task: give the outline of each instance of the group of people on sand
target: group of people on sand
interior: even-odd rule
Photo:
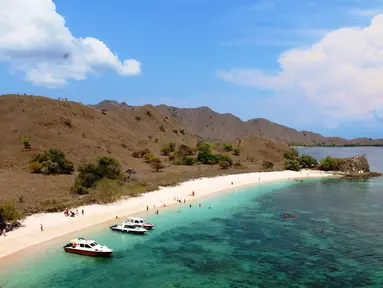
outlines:
[[[77,208],[75,211],[71,210],[65,209],[64,214],[67,218],[68,216],[71,217],[79,216],[79,212]],[[82,209],[81,214],[84,215],[84,209]]]

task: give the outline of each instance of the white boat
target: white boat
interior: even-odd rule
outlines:
[[[90,256],[99,256],[103,257],[110,256],[113,252],[114,251],[106,246],[104,246],[99,244],[95,241],[93,240],[89,240],[83,237],[77,237],[79,238],[70,240],[68,244],[67,244],[63,247],[65,251],[65,252],[83,255]]]
[[[125,221],[120,224],[118,224],[110,226],[110,229],[114,231],[118,231],[128,233],[139,234],[143,234],[147,232],[147,230],[132,223],[126,223]]]
[[[144,228],[148,230],[150,230],[155,226],[151,223],[145,222],[146,221],[142,218],[134,217],[127,217],[123,223],[134,224],[140,227]]]

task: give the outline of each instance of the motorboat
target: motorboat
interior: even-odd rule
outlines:
[[[147,231],[145,228],[137,226],[137,225],[132,223],[128,223],[124,221],[120,224],[118,224],[110,226],[110,229],[114,231],[137,234],[143,234],[147,232]]]
[[[113,252],[114,251],[106,246],[105,246],[98,244],[96,241],[92,240],[88,240],[87,238],[81,237],[76,238],[78,239],[73,239],[69,241],[70,242],[63,247],[65,251],[65,252],[83,255],[97,257],[105,257],[110,256]]]
[[[134,224],[140,227],[144,228],[148,230],[150,230],[155,226],[151,223],[145,222],[146,221],[142,218],[134,217],[129,217],[125,219],[124,223]]]

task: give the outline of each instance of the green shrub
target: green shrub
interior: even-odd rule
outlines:
[[[153,154],[149,153],[150,154],[146,154],[143,158],[146,163],[150,163],[154,161],[155,157],[156,158]]]
[[[195,159],[190,157],[185,157],[183,160],[183,165],[191,166],[195,164]]]
[[[142,119],[138,116],[137,116],[134,118],[138,121],[140,121]]]
[[[218,163],[219,159],[217,156],[207,152],[199,152],[197,157],[198,161],[204,164],[210,165],[214,165]]]
[[[300,171],[302,168],[298,160],[285,159],[285,169],[288,170],[296,171]]]
[[[218,155],[214,155],[218,158],[218,161],[223,161],[228,162],[231,167],[233,163],[233,162],[232,158],[230,156],[226,155],[216,154]]]
[[[76,193],[81,194],[88,194],[88,188],[92,187],[99,181],[104,178],[113,180],[121,178],[121,167],[117,160],[116,160],[111,157],[100,157],[97,162],[97,165],[93,164],[84,164],[79,166],[78,170],[79,174],[76,178],[75,184],[73,189]]]
[[[78,185],[83,187],[88,188],[92,187],[96,182],[100,180],[103,176],[97,166],[98,165],[90,164],[83,164],[78,167],[78,171],[79,173],[77,177],[76,178],[76,184],[74,185]]]
[[[29,148],[30,148],[30,142],[28,138],[27,137],[23,137],[22,139],[22,143],[26,149]]]
[[[313,168],[317,166],[318,165],[318,161],[314,158],[310,156],[304,154],[298,158],[298,162],[299,161],[302,168]]]
[[[233,151],[233,155],[238,156],[240,156],[240,148],[236,147],[238,148],[234,148]]]
[[[200,142],[197,144],[197,148],[199,152],[209,153],[209,155],[212,151],[213,145],[211,143],[207,142]]]
[[[320,161],[319,168],[320,170],[327,171],[339,171],[342,163],[342,159],[336,158],[334,158],[330,156],[328,156]]]
[[[233,167],[237,169],[248,169],[248,166],[241,164],[243,163],[237,162],[233,164]]]
[[[121,172],[121,167],[118,161],[115,159],[111,157],[100,157],[98,160],[98,173],[104,177],[110,179],[115,179],[120,176]]]
[[[231,164],[227,161],[219,161],[219,165],[221,169],[227,169],[231,167]]]
[[[18,220],[22,218],[22,214],[18,212],[14,205],[8,202],[0,202],[0,223],[11,222]]]
[[[174,152],[176,147],[176,143],[174,142],[169,142],[171,143],[164,144],[161,149],[160,151],[163,155],[168,156],[170,153]]]
[[[180,133],[183,135],[185,135],[185,130],[184,129],[180,129]]]
[[[224,144],[224,150],[227,152],[232,151],[233,147],[232,144]]]
[[[267,161],[263,161],[262,166],[264,169],[272,169],[274,165],[272,162]]]
[[[70,174],[74,171],[74,167],[72,162],[67,159],[66,158],[64,153],[57,149],[50,149],[41,153],[40,153],[34,157],[30,163],[30,169],[33,168],[33,173],[54,174]],[[40,169],[37,164],[31,164],[35,162],[41,164]]]
[[[138,151],[134,151],[132,154],[133,157],[136,158],[143,158],[146,154],[150,154],[151,153],[149,149],[145,148],[147,149],[145,149]]]
[[[298,153],[295,149],[291,149],[291,150],[284,153],[284,158],[286,159],[293,160],[297,158],[298,157]]]
[[[41,170],[43,167],[41,163],[34,161],[36,162],[31,162],[29,165],[29,169],[31,173],[41,173]]]
[[[80,195],[84,195],[89,194],[89,189],[80,185],[81,184],[76,183],[73,189],[75,193],[79,194]]]

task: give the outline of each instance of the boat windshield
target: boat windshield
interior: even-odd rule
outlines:
[[[93,243],[88,244],[93,247],[97,245],[93,242]]]

